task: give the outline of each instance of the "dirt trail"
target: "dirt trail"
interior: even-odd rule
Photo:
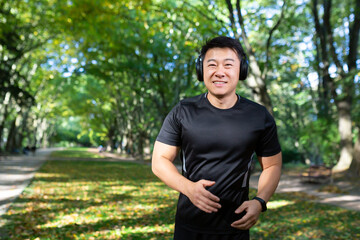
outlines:
[[[360,189],[353,184],[349,182],[342,181],[333,183],[339,188],[347,194],[342,194],[325,192],[321,192],[318,190],[325,186],[324,184],[308,183],[302,182],[299,176],[291,176],[284,174],[281,177],[276,193],[287,192],[303,192],[309,195],[316,197],[314,201],[333,205],[337,206],[351,210],[360,211]],[[250,179],[250,187],[257,188],[258,180],[260,173],[254,173]]]

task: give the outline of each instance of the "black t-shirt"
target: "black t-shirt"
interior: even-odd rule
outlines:
[[[184,224],[189,230],[207,233],[222,233],[237,232],[238,230],[229,225],[241,216],[234,214],[235,209],[240,206],[242,202],[248,200],[248,193],[249,189],[248,182],[252,156],[254,152],[259,156],[273,156],[281,151],[277,136],[277,131],[274,119],[264,107],[245,98],[241,97],[231,109],[219,109],[215,107],[207,100],[206,93],[198,96],[180,101],[167,116],[158,136],[157,141],[174,146],[181,146],[181,152],[183,175],[190,180],[195,182],[202,179],[214,181],[217,183],[207,189],[221,199],[220,203],[223,207],[216,213],[206,213],[194,206],[185,195],[180,194],[177,208],[176,223]]]

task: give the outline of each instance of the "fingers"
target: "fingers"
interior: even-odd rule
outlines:
[[[202,188],[199,189],[199,196],[198,194],[199,200],[199,205],[202,210],[208,213],[217,212],[220,207],[221,209],[221,205],[218,203],[220,200],[219,198],[204,188],[207,187],[212,186],[216,183],[214,182],[203,180],[202,181],[201,179],[200,184],[202,184]]]
[[[260,210],[256,203],[257,202],[251,201],[246,201],[234,212],[238,214],[246,210],[246,214],[240,219],[232,223],[231,226],[238,229],[242,230],[246,230],[249,229],[256,224],[257,221],[261,212],[261,207]]]
[[[204,189],[203,187],[203,192],[206,197],[212,201],[217,202],[221,201],[220,200],[220,198],[219,198],[204,188],[212,186],[216,183],[214,181],[202,180],[198,181],[203,185]]]
[[[205,187],[209,187],[214,185],[216,183],[214,181],[204,180],[200,180],[199,183],[200,183]]]
[[[206,187],[214,186],[215,182],[211,181],[204,180],[200,180],[194,184],[188,196],[191,202],[197,207],[203,211],[208,213],[217,212],[220,207],[221,209],[221,205],[218,203],[220,200],[219,198],[207,190],[206,191]]]
[[[208,199],[204,199],[199,201],[197,207],[207,213],[210,213],[217,212],[220,207],[221,209],[221,205],[215,202],[211,201]]]
[[[244,204],[245,202],[241,205],[240,206],[240,207],[235,210],[235,213],[238,214],[242,213],[244,211],[246,211],[244,210],[248,207],[246,206],[248,205]]]
[[[243,230],[247,230],[249,229],[256,224],[257,220],[258,219],[253,216],[249,216],[247,213],[244,217],[239,220],[232,223],[231,226],[238,229]]]
[[[209,213],[213,212],[217,212],[220,207],[221,209],[221,205],[217,202],[219,202],[219,198],[209,192],[210,191],[205,190],[204,195],[201,196],[201,200],[202,200],[200,204],[202,205],[205,210],[204,211]]]

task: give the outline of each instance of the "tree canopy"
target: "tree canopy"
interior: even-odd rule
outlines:
[[[335,166],[341,170],[350,168],[360,174],[359,121],[360,62],[359,58],[360,0],[343,1],[335,0],[302,0],[298,1],[258,0],[243,1],[237,0],[195,1],[159,0],[125,1],[107,0],[101,1],[89,0],[47,1],[21,0],[9,1],[1,0],[0,5],[0,138],[0,150],[9,152],[18,151],[27,144],[41,147],[71,144],[81,144],[87,146],[107,146],[108,150],[121,152],[143,158],[148,156],[163,120],[172,107],[181,99],[199,94],[206,90],[202,83],[196,81],[195,62],[201,46],[207,39],[220,35],[229,36],[240,40],[249,56],[250,72],[248,79],[238,87],[238,93],[262,104],[273,114],[276,120],[285,162],[305,162]]]

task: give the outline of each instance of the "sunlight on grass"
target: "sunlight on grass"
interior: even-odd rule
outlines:
[[[4,228],[8,238],[3,239],[123,239],[172,239],[174,228],[174,219],[178,194],[161,182],[152,174],[150,166],[116,162],[105,162],[99,161],[50,161],[45,164],[36,175],[34,180],[3,217],[6,221]],[[275,194],[269,203],[269,211],[261,215],[259,221],[250,232],[253,239],[338,239],[333,236],[346,236],[346,239],[360,239],[360,213],[346,210],[327,205],[304,201],[304,195],[290,193],[288,194]],[[255,196],[255,189],[250,189],[250,196]]]
[[[289,205],[296,203],[293,201],[283,200],[279,200],[277,201],[269,201],[267,205],[268,209],[274,209],[279,208]]]
[[[136,239],[148,239],[153,237],[163,239],[170,238],[172,234],[176,202],[178,194],[156,179],[148,166],[125,163],[58,161],[52,161],[45,164],[36,176],[33,182],[24,192],[6,215],[10,239],[23,239],[32,236],[36,236],[40,239],[54,239],[50,236],[55,236],[60,239],[66,238],[79,239],[115,239],[119,236],[137,236]]]
[[[62,178],[67,176],[67,174],[63,173],[37,173],[37,177],[40,178]]]

